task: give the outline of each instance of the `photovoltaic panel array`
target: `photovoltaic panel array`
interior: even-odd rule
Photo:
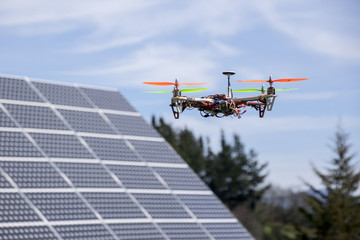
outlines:
[[[219,200],[166,142],[135,110],[117,90],[73,85],[25,78],[0,75],[0,240],[19,239],[219,239],[253,239],[244,227],[239,223]]]

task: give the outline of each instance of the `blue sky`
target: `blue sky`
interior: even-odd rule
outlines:
[[[218,148],[220,130],[224,130],[230,141],[233,133],[239,134],[247,150],[254,149],[258,154],[258,161],[269,163],[269,181],[282,187],[303,188],[302,178],[319,186],[319,181],[311,171],[311,163],[320,168],[328,167],[327,161],[333,156],[329,146],[339,123],[349,133],[353,152],[358,154],[356,160],[360,159],[360,58],[360,2],[355,0],[334,1],[316,0],[289,1],[285,0],[260,1],[232,0],[194,0],[174,1],[166,0],[102,1],[80,0],[76,1],[14,0],[1,0],[0,5],[0,73],[48,80],[117,88],[149,122],[152,115],[160,116],[176,127],[191,129],[197,136],[210,137],[213,149]],[[185,111],[178,121],[173,119],[169,106],[171,94],[145,94],[149,90],[171,90],[171,88],[141,85],[142,81],[172,81],[176,78],[183,82],[209,82],[208,91],[192,94],[197,97],[217,93],[225,93],[226,79],[221,73],[229,70],[237,72],[232,80],[267,79],[270,74],[275,78],[309,78],[309,81],[275,84],[280,88],[300,88],[296,91],[279,92],[272,112],[265,113],[265,118],[259,119],[256,111],[249,108],[243,118],[202,119],[197,110]],[[232,83],[233,89],[261,87],[258,83]],[[238,98],[247,94],[235,93]]]

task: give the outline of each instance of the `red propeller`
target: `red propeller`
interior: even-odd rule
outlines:
[[[268,80],[250,80],[234,81],[237,82],[250,82],[254,83],[267,82],[271,83],[274,82],[292,82],[299,81],[308,80],[308,78],[292,78],[278,79],[272,80],[271,78]]]

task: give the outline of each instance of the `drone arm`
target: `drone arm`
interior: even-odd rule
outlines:
[[[201,98],[190,97],[189,99],[188,97],[188,101],[191,102],[198,102],[196,103],[200,102],[213,103],[215,102],[213,99]]]

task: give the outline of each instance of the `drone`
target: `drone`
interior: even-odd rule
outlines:
[[[246,112],[245,108],[249,106],[259,112],[259,117],[263,118],[266,110],[271,112],[277,95],[275,95],[276,91],[286,91],[295,90],[298,88],[282,89],[276,89],[272,86],[274,82],[290,82],[307,80],[307,78],[293,78],[277,79],[273,80],[271,75],[268,80],[250,80],[234,81],[237,82],[257,83],[266,82],[270,85],[266,90],[263,84],[261,88],[258,88],[232,90],[230,82],[230,77],[236,73],[231,71],[227,71],[222,73],[227,76],[227,90],[225,94],[217,94],[205,96],[200,98],[183,96],[182,93],[197,92],[207,90],[207,88],[183,89],[179,89],[179,85],[198,85],[209,84],[207,83],[179,83],[177,79],[173,82],[143,82],[144,84],[160,86],[169,86],[173,85],[174,89],[171,91],[146,91],[149,93],[173,93],[170,105],[175,119],[178,119],[181,113],[187,109],[191,110],[196,108],[200,111],[200,115],[205,118],[211,117],[215,117],[219,118],[231,116],[239,118]],[[233,92],[261,92],[260,95],[249,97],[238,98],[233,96]]]

